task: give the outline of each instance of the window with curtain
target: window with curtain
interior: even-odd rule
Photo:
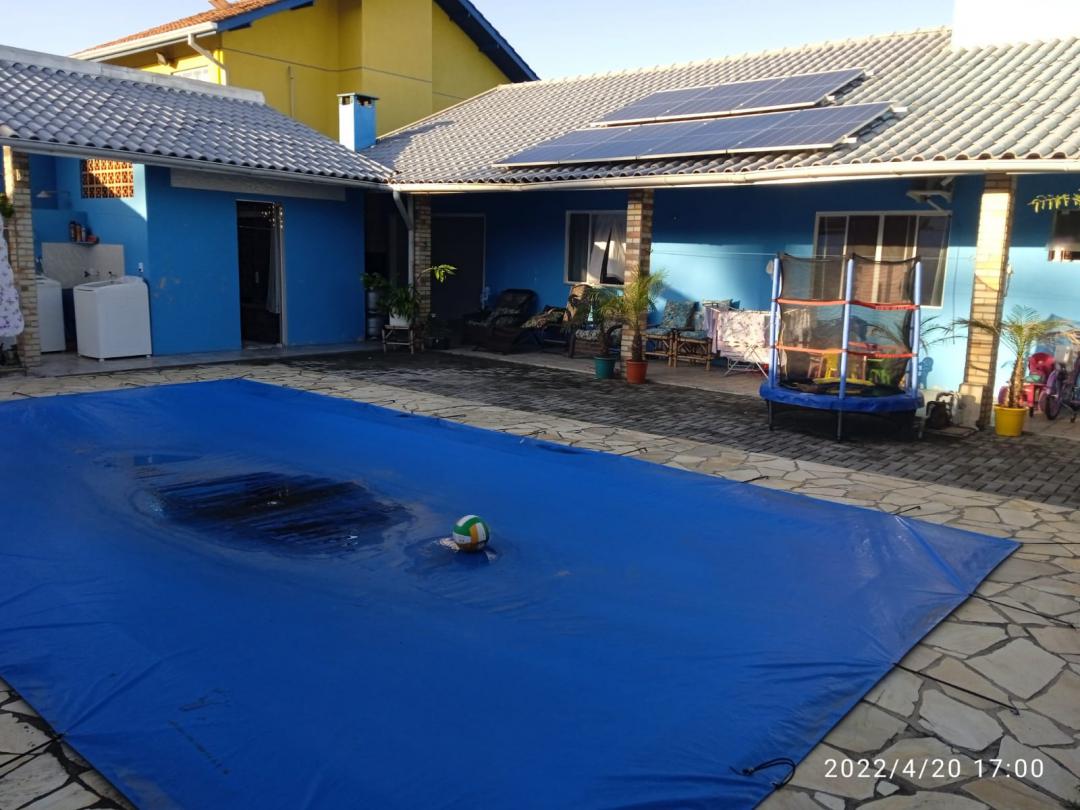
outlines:
[[[857,214],[818,214],[814,257],[836,260],[824,263],[813,282],[815,294],[824,297],[843,298],[843,270],[845,258],[852,253],[882,261],[894,261],[919,256],[923,264],[921,299],[924,306],[941,306],[943,296],[950,216],[946,213],[893,214],[889,213],[861,213]],[[856,297],[873,297],[873,290],[855,290]],[[885,278],[873,283],[888,283]]]
[[[598,211],[594,212],[570,212],[567,216],[567,240],[565,280],[569,283],[586,283],[594,285],[620,285],[624,282],[625,267],[626,211]]]

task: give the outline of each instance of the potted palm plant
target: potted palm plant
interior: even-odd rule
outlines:
[[[624,361],[626,381],[633,384],[645,383],[647,370],[647,361],[644,357],[644,345],[642,332],[648,313],[654,306],[657,297],[664,284],[665,274],[659,271],[651,274],[639,274],[630,282],[624,285],[622,295],[613,297],[613,301],[610,307],[620,321],[632,331],[631,358]]]
[[[365,288],[377,294],[377,311],[388,316],[390,327],[407,328],[413,325],[420,310],[421,302],[416,282],[429,275],[434,282],[441,283],[454,274],[457,268],[447,264],[440,264],[428,268],[417,275],[413,282],[404,286],[396,285],[384,276],[372,273],[365,273],[363,280]]]
[[[614,300],[616,296],[610,289],[599,287],[587,287],[580,303],[576,308],[573,317],[564,320],[562,328],[572,342],[579,331],[586,328],[596,336],[597,351],[593,358],[596,378],[600,380],[613,378],[617,357],[611,354],[611,336],[621,323]]]
[[[1053,318],[1041,318],[1037,311],[1029,307],[1017,305],[1010,311],[1009,315],[998,324],[977,319],[959,319],[956,325],[988,332],[1015,353],[1004,403],[994,405],[995,431],[998,435],[1016,437],[1022,434],[1027,408],[1023,403],[1022,396],[1027,358],[1040,339],[1064,327],[1063,321]]]

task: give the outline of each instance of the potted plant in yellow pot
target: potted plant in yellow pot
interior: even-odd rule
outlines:
[[[1005,404],[994,404],[995,431],[998,435],[1016,437],[1022,434],[1025,418],[1028,408],[1022,404],[1022,396],[1027,358],[1040,339],[1063,328],[1064,324],[1058,319],[1041,317],[1037,311],[1029,307],[1016,305],[999,324],[975,319],[963,319],[956,321],[957,325],[988,332],[1015,353],[1008,384]]]
[[[630,282],[624,285],[622,295],[613,298],[611,308],[624,325],[631,329],[632,334],[631,355],[630,359],[624,361],[626,382],[637,384],[645,382],[647,370],[647,361],[644,357],[644,345],[642,332],[648,313],[655,305],[655,300],[664,284],[665,275],[662,271],[645,275],[639,274]]]

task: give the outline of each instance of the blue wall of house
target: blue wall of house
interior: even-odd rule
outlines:
[[[778,251],[807,256],[812,252],[816,216],[819,212],[924,211],[933,209],[908,197],[908,180],[806,184],[802,186],[756,186],[741,188],[664,189],[656,192],[654,213],[652,267],[667,272],[667,287],[660,300],[700,300],[734,298],[743,308],[766,309],[769,305],[771,281],[764,268]],[[566,212],[570,210],[607,210],[625,208],[625,192],[600,191],[596,192],[518,192],[436,197],[434,213],[485,213],[487,221],[486,278],[493,295],[505,287],[528,287],[537,291],[544,305],[564,302],[569,287],[564,281]],[[924,317],[940,325],[968,315],[981,178],[961,178],[955,183],[950,238],[942,307],[927,308]],[[930,353],[935,360],[930,385],[955,388],[963,375],[964,339],[954,338],[934,344]]]
[[[363,244],[363,203],[361,194],[350,192],[346,202],[274,197],[171,187],[168,169],[148,168],[149,260],[144,271],[151,290],[151,316],[155,354],[168,354],[236,349],[241,347],[240,330],[236,204],[238,200],[278,202],[284,206],[285,309],[288,345],[314,345],[356,341],[364,335]]]
[[[1053,217],[1049,212],[1037,212],[1028,204],[1036,195],[1080,192],[1080,174],[1022,176],[1018,180],[1010,260],[1013,272],[1010,279],[1006,301],[1006,311],[1016,303],[1032,307],[1044,315],[1054,315],[1080,322],[1080,263],[1048,261],[1048,245]]]
[[[42,256],[42,242],[69,242],[69,222],[76,221],[92,230],[104,244],[119,244],[124,246],[124,273],[131,275],[137,274],[139,265],[147,261],[147,220],[146,169],[139,164],[134,167],[135,193],[131,199],[83,199],[82,194],[80,160],[34,155],[31,159],[31,184],[34,212],[35,256]]]
[[[626,192],[601,191],[597,192],[520,192],[489,194],[438,196],[433,199],[433,214],[484,214],[486,219],[485,283],[491,292],[492,301],[501,289],[520,287],[537,291],[541,305],[565,305],[569,287],[565,281],[565,255],[566,213],[570,210],[625,210],[627,202]]]

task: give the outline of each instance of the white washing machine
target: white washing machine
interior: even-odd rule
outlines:
[[[62,286],[59,282],[45,276],[36,276],[41,351],[45,353],[54,352],[63,352],[66,348],[63,309]]]
[[[113,280],[88,283],[74,287],[74,298],[78,351],[79,355],[99,359],[152,355],[148,289],[143,279],[133,276],[124,276]]]

